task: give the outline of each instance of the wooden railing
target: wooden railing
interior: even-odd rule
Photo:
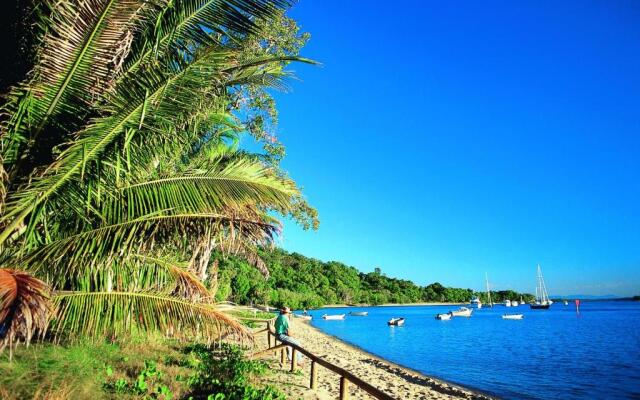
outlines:
[[[286,362],[286,347],[292,347],[291,362],[291,372],[295,372],[299,368],[296,361],[298,352],[309,358],[311,362],[310,369],[309,389],[317,389],[317,376],[318,366],[321,366],[340,376],[340,400],[347,400],[349,397],[349,386],[352,384],[358,387],[376,399],[389,400],[395,400],[394,398],[342,368],[333,364],[322,358],[317,356],[309,351],[300,346],[290,343],[278,342],[275,333],[271,327],[273,320],[267,321],[261,320],[266,323],[266,328],[257,331],[252,334],[257,335],[266,332],[267,338],[267,344],[268,348],[253,354],[254,357],[262,356],[275,351],[280,351],[280,361],[284,366]]]

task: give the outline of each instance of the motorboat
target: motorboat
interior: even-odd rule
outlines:
[[[321,317],[325,320],[342,320],[345,318],[345,314],[331,315],[325,314]]]
[[[568,301],[566,299],[564,302],[565,307],[566,306],[568,305]]]
[[[511,301],[511,306],[514,307],[520,306],[519,305],[518,301],[514,300]]]
[[[507,300],[504,301],[504,306],[507,307],[511,307],[512,305],[511,301],[507,299]]]
[[[450,313],[440,313],[442,314],[437,314],[435,318],[438,320],[449,320],[452,318],[452,314]]]
[[[399,317],[401,318],[392,318],[392,319],[388,321],[388,325],[391,326],[403,326],[405,321],[405,318]]]
[[[502,319],[513,320],[519,320],[523,319],[523,314],[504,314],[503,316],[502,314]]]
[[[312,316],[311,315],[295,314],[294,312],[293,316],[296,318],[304,320],[311,320],[312,318]]]
[[[451,311],[449,314],[452,316],[457,317],[469,317],[473,314],[472,313],[473,310],[466,307],[460,307],[459,309],[455,311]]]
[[[351,316],[368,316],[368,312],[364,311],[358,312],[356,312],[353,311],[348,314]]]

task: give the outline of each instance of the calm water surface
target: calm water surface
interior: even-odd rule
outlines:
[[[528,305],[508,308],[500,306],[475,310],[471,318],[455,318],[449,321],[434,320],[435,314],[449,311],[458,307],[445,306],[377,307],[314,310],[312,324],[325,332],[391,361],[424,373],[508,399],[640,399],[640,302],[614,301],[582,302],[578,315],[574,305],[553,304],[550,310],[530,310]],[[321,314],[344,313],[360,310],[369,311],[368,317],[347,317],[342,321],[323,321]],[[406,317],[405,327],[388,327],[385,321],[398,316]],[[524,314],[524,320],[503,320],[500,316],[506,312]]]

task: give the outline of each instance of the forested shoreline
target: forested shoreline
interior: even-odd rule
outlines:
[[[479,293],[467,288],[446,287],[437,282],[424,286],[420,286],[411,281],[386,276],[380,268],[375,268],[373,272],[365,273],[353,267],[337,261],[325,262],[296,253],[290,253],[281,249],[261,250],[261,256],[269,270],[269,276],[265,277],[247,262],[235,257],[217,257],[218,271],[216,299],[220,301],[227,300],[242,304],[268,304],[272,306],[281,306],[286,305],[293,308],[310,308],[333,304],[358,304],[377,305],[391,303],[447,302],[468,302],[476,296],[486,303],[486,292]],[[507,299],[533,301],[533,295],[508,290],[491,292],[493,302],[500,302]]]

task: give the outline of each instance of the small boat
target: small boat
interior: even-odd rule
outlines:
[[[502,314],[502,319],[515,320],[519,320],[523,319],[523,314],[504,314],[503,316]]]
[[[507,300],[504,301],[504,306],[506,307],[510,307],[512,306],[511,301],[507,299]]]
[[[518,301],[514,300],[511,301],[511,306],[514,307],[520,306],[519,305]]]
[[[349,315],[354,316],[367,316],[368,314],[369,313],[365,311],[363,312],[355,312],[353,311],[349,313]]]
[[[469,317],[473,314],[472,313],[473,310],[466,307],[462,307],[455,311],[451,311],[449,314],[452,316],[457,317]]]
[[[452,318],[452,314],[450,313],[440,313],[442,314],[437,314],[435,318],[438,320],[449,320]]]
[[[478,309],[480,309],[482,308],[482,304],[481,300],[477,297],[474,297],[470,302],[472,307],[474,306]]]
[[[405,321],[405,318],[392,318],[392,319],[388,321],[388,325],[391,326],[403,326]]]
[[[566,306],[568,305],[568,301],[566,299],[564,302],[565,307]]]
[[[323,319],[328,320],[342,320],[345,318],[345,314],[331,315],[324,314],[322,317]]]
[[[304,320],[311,320],[312,318],[312,316],[311,315],[295,314],[295,313],[292,315],[296,318],[298,318]]]

